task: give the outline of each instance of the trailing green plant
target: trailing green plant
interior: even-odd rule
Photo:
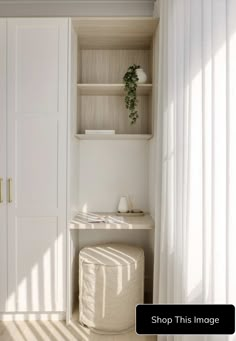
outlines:
[[[138,101],[137,98],[136,93],[138,78],[136,71],[141,66],[134,64],[130,66],[129,67],[123,78],[123,80],[125,84],[124,88],[126,93],[125,99],[125,103],[126,107],[129,111],[129,117],[131,121],[131,125],[135,123],[138,117],[137,106]]]

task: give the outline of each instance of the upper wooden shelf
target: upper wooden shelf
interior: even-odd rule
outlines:
[[[73,18],[72,23],[77,33],[79,44],[82,49],[102,49],[106,48],[111,49],[149,49],[152,44],[153,35],[158,23],[158,18],[148,17],[96,17],[97,18],[89,17],[81,17],[79,18]]]
[[[74,229],[91,230],[95,229],[118,230],[138,230],[142,229],[147,230],[154,228],[154,222],[152,218],[148,213],[143,216],[128,217],[126,216],[117,216],[116,213],[94,213],[92,214],[80,213],[70,222],[70,229]],[[93,222],[90,220],[97,217],[105,217],[105,222]]]
[[[78,139],[83,140],[149,140],[152,138],[152,134],[77,134],[74,136]]]
[[[124,95],[124,84],[84,84],[80,83],[76,85],[80,91],[80,94],[83,95]],[[137,94],[140,95],[147,95],[151,93],[152,89],[152,84],[139,84],[137,88]]]

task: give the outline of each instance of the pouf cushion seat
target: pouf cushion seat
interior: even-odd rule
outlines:
[[[80,323],[99,333],[121,333],[133,328],[135,323],[135,308],[137,304],[143,303],[144,281],[144,253],[141,248],[123,244],[108,243],[110,244],[97,245],[83,248],[79,254],[79,319]]]

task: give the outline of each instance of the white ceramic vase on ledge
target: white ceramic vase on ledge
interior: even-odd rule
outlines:
[[[122,198],[121,196],[118,207],[118,211],[122,213],[125,213],[129,211],[129,207],[127,197],[123,196]]]
[[[138,68],[137,70],[136,68],[136,73],[138,77],[138,82],[136,83],[145,83],[147,80],[147,76],[143,69],[142,68]]]

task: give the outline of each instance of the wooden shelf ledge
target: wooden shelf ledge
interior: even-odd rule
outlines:
[[[77,85],[79,92],[80,90],[80,95],[100,95],[105,96],[116,95],[120,96],[125,94],[124,89],[124,84],[98,84],[78,83]],[[151,94],[152,90],[152,84],[148,83],[144,83],[146,84],[139,84],[137,88],[137,94],[140,95],[147,95]]]
[[[70,224],[70,229],[75,230],[79,229],[80,230],[149,230],[154,228],[154,222],[152,218],[148,213],[143,216],[137,216],[133,217],[121,216],[117,216],[116,213],[93,213],[94,217],[105,217],[105,222],[91,222],[91,218],[87,217],[87,214],[78,213],[78,215],[74,217]]]

